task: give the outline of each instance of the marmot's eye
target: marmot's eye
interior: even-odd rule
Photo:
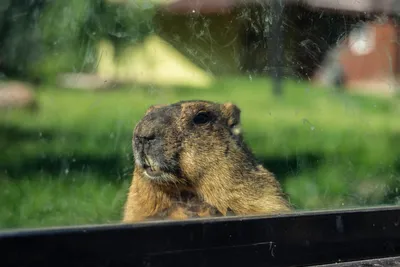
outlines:
[[[211,119],[211,117],[209,113],[205,112],[200,112],[193,118],[193,122],[196,124],[204,124],[210,121]]]

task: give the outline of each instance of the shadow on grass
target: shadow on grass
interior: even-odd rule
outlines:
[[[133,171],[133,160],[128,160],[125,156],[120,153],[116,152],[104,154],[97,154],[92,151],[82,151],[76,152],[74,147],[69,148],[71,153],[62,154],[50,145],[43,149],[43,144],[50,141],[55,142],[61,136],[68,136],[68,140],[80,140],[73,145],[76,147],[89,138],[77,133],[59,133],[46,130],[34,130],[24,129],[16,126],[0,125],[0,147],[3,152],[0,156],[0,170],[7,173],[7,176],[16,179],[22,179],[27,177],[47,174],[56,177],[61,177],[65,176],[69,173],[90,173],[109,181],[116,181],[126,179],[130,179]],[[323,157],[311,154],[300,154],[283,157],[258,157],[258,161],[265,167],[276,175],[279,181],[283,181],[287,176],[299,174],[302,170],[317,168]],[[22,142],[29,142],[37,151],[31,151],[27,152],[21,148]]]
[[[275,174],[276,178],[282,183],[288,176],[297,175],[306,170],[319,168],[317,166],[323,162],[323,157],[318,156],[310,153],[310,154],[289,155],[285,157],[258,157],[258,161],[268,170]]]
[[[16,126],[6,125],[0,125],[0,148],[6,148],[7,144],[9,146],[15,145],[13,143],[18,141],[30,139],[31,140],[37,140],[41,137],[40,135],[41,131],[32,131],[26,130]],[[43,137],[45,138],[51,138],[52,136],[53,135],[47,134]]]
[[[110,181],[119,181],[122,179],[127,179],[131,177],[126,169],[124,172],[124,167],[121,163],[121,158],[117,155],[108,155],[107,157],[85,156],[75,156],[71,157],[65,157],[53,159],[50,155],[43,158],[24,159],[20,160],[16,163],[10,164],[0,164],[0,169],[4,170],[10,178],[23,179],[34,175],[41,174],[51,175],[53,177],[57,176],[61,177],[72,173],[76,174],[79,173],[83,174],[88,173],[95,175],[96,177]]]
[[[127,161],[126,157],[117,152],[104,155],[98,155],[89,152],[70,153],[62,155],[54,148],[50,146],[43,148],[43,144],[50,141],[54,142],[60,137],[60,133],[53,132],[46,130],[29,130],[14,126],[4,125],[0,125],[0,149],[2,152],[0,156],[0,171],[7,174],[10,178],[19,179],[38,175],[64,176],[70,173],[90,173],[96,175],[96,177],[113,181],[131,178],[132,163]],[[77,140],[82,139],[81,134],[61,133],[67,135],[69,139]],[[22,148],[22,143],[28,143],[32,148],[28,152]],[[73,146],[70,151],[74,151]]]

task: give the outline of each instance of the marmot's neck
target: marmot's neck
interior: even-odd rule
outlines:
[[[236,153],[229,158],[221,161],[219,165],[207,172],[201,178],[196,190],[204,199],[209,204],[216,207],[223,214],[231,210],[236,214],[267,214],[290,211],[291,207],[284,195],[280,185],[274,175],[257,162],[250,150],[244,150],[240,153]]]

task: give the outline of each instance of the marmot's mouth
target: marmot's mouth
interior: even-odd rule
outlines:
[[[164,177],[165,172],[160,166],[157,161],[153,160],[152,157],[146,156],[148,155],[143,155],[142,162],[142,164],[141,164],[144,171],[144,175],[151,179],[158,179],[162,178],[163,175]]]
[[[150,166],[145,164],[144,166],[144,170],[146,175],[151,178],[156,178],[162,175],[163,173],[160,169],[153,166]]]

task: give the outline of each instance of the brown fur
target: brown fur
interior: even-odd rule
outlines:
[[[254,156],[244,143],[240,129],[240,109],[232,103],[221,104],[205,101],[183,101],[171,105],[150,107],[143,118],[136,126],[134,130],[133,147],[135,159],[135,169],[124,211],[123,222],[131,222],[149,219],[184,219],[196,217],[225,216],[229,214],[238,215],[273,214],[291,211],[291,206],[285,198],[280,186],[274,175],[256,162]],[[195,124],[193,118],[201,111],[206,111],[211,121],[201,124]],[[163,171],[159,176],[150,177],[144,173],[147,165],[153,166],[151,170],[156,170],[158,165]]]

